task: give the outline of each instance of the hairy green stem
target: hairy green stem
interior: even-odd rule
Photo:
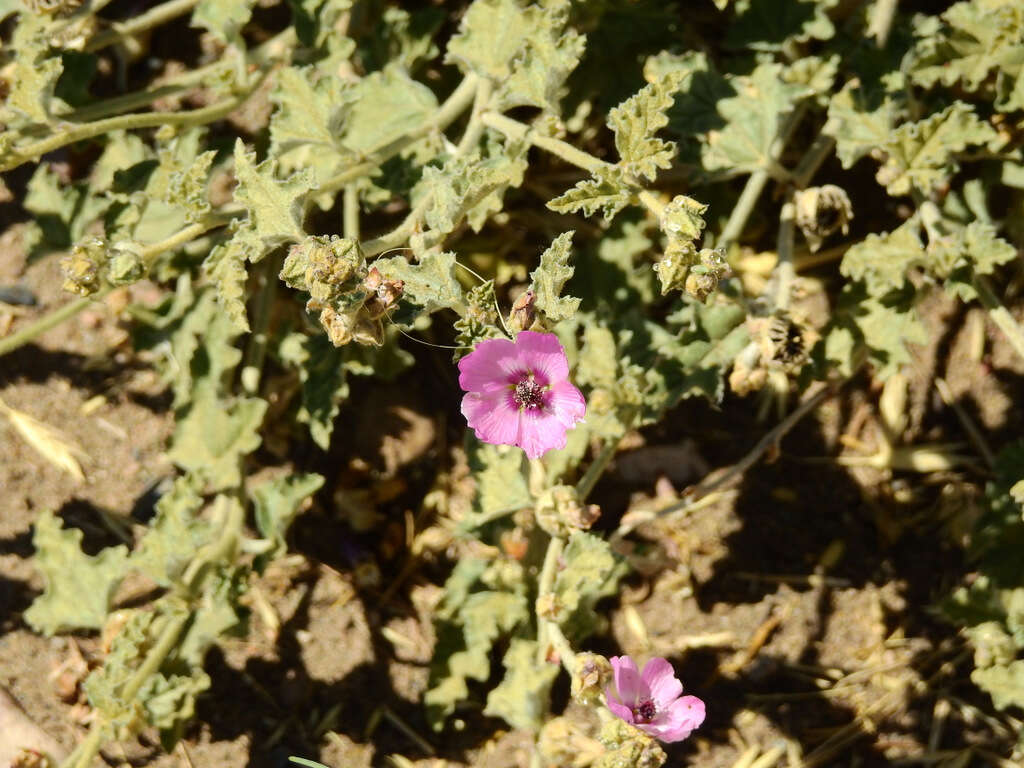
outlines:
[[[793,255],[795,231],[795,205],[790,199],[783,204],[780,216],[780,223],[777,241],[777,250],[778,260],[774,270],[774,308],[782,313],[788,311],[792,294],[792,287],[796,277]]]
[[[76,125],[69,125],[66,130],[35,142],[12,148],[12,159],[0,165],[2,171],[10,170],[52,151],[71,144],[117,130],[128,130],[173,125],[186,126],[207,124],[222,119],[236,109],[248,99],[254,88],[248,88],[244,93],[199,109],[180,112],[151,112],[126,114]]]
[[[564,551],[565,539],[554,535],[549,541],[538,582],[538,601],[553,592],[558,563]],[[537,631],[538,647],[538,663],[544,663],[546,658],[548,637],[548,625],[552,622],[538,615],[538,627]]]
[[[0,340],[0,356],[5,355],[26,344],[52,328],[75,316],[103,298],[114,289],[108,285],[92,296],[82,297],[68,303],[45,315],[26,327],[7,337]],[[194,240],[210,230],[225,225],[234,217],[231,213],[225,212],[212,215],[204,221],[187,226],[177,233],[163,240],[146,247],[140,251],[140,257],[148,269],[159,255]]]
[[[358,241],[360,238],[360,222],[359,218],[360,212],[358,190],[354,184],[349,184],[344,188],[343,201],[343,231],[344,237]]]
[[[485,127],[481,119],[482,114],[489,104],[493,90],[492,82],[487,77],[478,81],[476,92],[474,99],[472,111],[469,122],[458,145],[457,152],[461,155],[468,153],[478,144]]]
[[[866,36],[874,37],[878,48],[885,48],[890,34],[898,4],[898,0],[876,0],[871,12],[871,20],[866,32]]]
[[[606,442],[598,455],[588,468],[576,487],[577,494],[581,503],[585,501],[610,463],[618,448],[621,438]]]
[[[801,160],[792,175],[792,183],[798,189],[805,189],[821,165],[831,154],[835,146],[835,139],[821,132]]]
[[[258,391],[269,338],[268,330],[270,323],[271,310],[279,282],[277,278],[277,258],[267,257],[261,263],[256,276],[258,290],[252,332],[249,337],[240,378],[243,389],[248,395],[255,395]]]
[[[149,29],[159,26],[190,11],[197,4],[198,0],[170,0],[124,22],[114,22],[111,28],[98,34],[86,43],[84,51],[93,52]]]
[[[974,286],[978,293],[979,299],[988,312],[990,318],[1003,333],[1011,345],[1020,357],[1024,360],[1024,331],[995,294],[988,279],[981,275],[976,275],[973,282]]]
[[[750,216],[754,207],[770,177],[766,170],[758,170],[749,176],[741,193],[715,245],[723,248],[727,248],[738,239]]]
[[[91,296],[81,297],[74,300],[45,315],[35,322],[16,332],[0,340],[0,356],[5,355],[30,342],[40,335],[82,312],[90,306],[102,300],[113,289],[108,287]]]

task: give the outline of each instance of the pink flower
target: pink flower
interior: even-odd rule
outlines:
[[[585,401],[580,391],[568,380],[569,368],[564,349],[554,334],[522,331],[513,342],[507,339],[489,339],[479,343],[474,350],[459,361],[459,385],[466,393],[462,402],[462,412],[479,440],[488,443],[520,446],[531,460],[550,450],[566,446],[566,432],[584,418]]]
[[[614,688],[609,684],[605,693],[607,705],[613,714],[663,742],[670,743],[686,739],[705,719],[705,706],[703,701],[694,696],[682,696],[683,685],[675,676],[672,666],[666,659],[656,657],[647,662],[642,673],[638,672],[635,662],[628,656],[610,658],[614,676]]]

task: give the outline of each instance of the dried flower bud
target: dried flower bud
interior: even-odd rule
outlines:
[[[336,346],[343,346],[353,342],[369,346],[379,346],[383,344],[383,325],[379,319],[371,317],[361,306],[344,312],[339,312],[332,307],[324,305],[314,299],[307,301],[307,311],[320,311],[319,319],[332,343]]]
[[[559,485],[551,488],[538,499],[535,514],[538,526],[553,536],[566,536],[574,530],[588,530],[600,515],[600,509],[595,505],[582,506],[575,488],[571,486]]]
[[[404,291],[404,280],[391,280],[384,278],[376,267],[372,267],[363,283],[363,287],[369,292],[370,296],[365,305],[366,310],[372,318],[379,318],[397,305]]]
[[[667,756],[656,740],[634,727],[621,720],[615,719],[606,722],[602,727],[599,738],[607,751],[592,763],[593,768],[658,768],[666,763]]]
[[[63,290],[83,296],[94,294],[101,288],[101,277],[108,258],[106,241],[102,238],[92,237],[73,247],[71,253],[61,259],[60,265],[65,279],[62,286]]]
[[[571,685],[571,695],[577,701],[583,704],[597,704],[605,689],[612,679],[613,670],[608,659],[598,654],[585,652],[576,655],[576,668],[572,676]]]
[[[817,251],[828,236],[840,229],[845,235],[848,231],[848,223],[853,217],[852,206],[846,191],[836,185],[826,185],[819,187],[814,187],[796,192],[793,197],[796,212],[795,221],[804,234],[812,251]]]
[[[527,290],[518,297],[515,301],[510,312],[508,320],[509,330],[514,332],[531,329],[536,319],[536,313],[535,306],[536,296],[532,290]]]

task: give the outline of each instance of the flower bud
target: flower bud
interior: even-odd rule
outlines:
[[[605,746],[607,751],[593,762],[593,768],[658,768],[666,762],[667,756],[656,740],[634,727],[621,720],[615,719],[606,722],[601,729],[599,739]]]
[[[510,312],[508,322],[509,330],[514,333],[519,331],[531,329],[536,319],[536,313],[535,306],[536,296],[532,290],[527,290],[518,297],[515,301]]]
[[[794,193],[793,200],[795,207],[795,221],[804,234],[812,251],[817,251],[828,236],[839,230],[845,235],[848,231],[848,223],[853,217],[852,205],[846,191],[837,186],[830,184],[798,191]]]
[[[538,616],[551,621],[558,622],[564,618],[564,604],[557,594],[550,592],[539,597],[536,602],[535,609]]]
[[[106,241],[98,237],[92,237],[74,246],[70,254],[61,259],[60,265],[65,279],[62,286],[63,290],[83,296],[91,295],[101,289],[101,275],[108,258]]]
[[[127,242],[116,244],[111,248],[107,268],[107,278],[111,284],[117,286],[128,285],[136,282],[144,277],[146,272],[146,266],[139,251],[139,247],[134,243]]]
[[[535,514],[538,526],[553,536],[565,537],[574,530],[588,530],[600,516],[600,508],[596,505],[582,505],[575,488],[571,486],[559,485],[549,489],[538,499]]]
[[[613,670],[608,659],[598,654],[584,652],[576,655],[576,667],[571,680],[571,696],[577,701],[583,704],[598,704],[605,689],[612,679]]]

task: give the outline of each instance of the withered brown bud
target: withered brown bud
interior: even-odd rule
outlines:
[[[830,184],[798,191],[793,196],[795,211],[795,221],[804,234],[812,251],[817,251],[828,236],[839,230],[845,235],[848,231],[848,223],[853,217],[852,205],[846,191],[835,185]]]
[[[510,312],[508,321],[509,329],[513,332],[528,330],[533,326],[536,319],[536,311],[535,306],[536,298],[535,293],[531,290],[527,290],[518,297],[515,301]]]
[[[584,704],[594,704],[599,702],[602,694],[612,679],[613,672],[610,662],[604,656],[588,652],[576,654],[576,661],[577,665],[571,680],[571,695],[577,701]]]

